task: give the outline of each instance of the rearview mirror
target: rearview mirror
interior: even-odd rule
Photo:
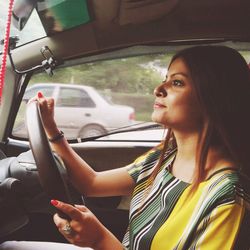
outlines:
[[[12,11],[12,23],[16,29],[17,28],[20,31],[24,28],[33,10],[36,6],[37,4],[37,0],[16,0]]]

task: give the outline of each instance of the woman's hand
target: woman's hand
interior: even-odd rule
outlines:
[[[123,249],[122,244],[115,237],[111,232],[106,229],[90,210],[86,207],[77,205],[73,206],[56,200],[52,200],[51,203],[58,209],[71,218],[71,222],[63,219],[57,214],[54,215],[54,221],[57,227],[60,232],[69,242],[78,246],[85,247],[90,247],[97,250],[102,250],[111,249],[118,250]]]
[[[38,92],[36,96],[29,101],[29,102],[36,101],[39,103],[41,113],[41,117],[47,134],[49,137],[55,137],[53,136],[59,133],[54,117],[54,99],[52,98],[45,98],[41,92]]]

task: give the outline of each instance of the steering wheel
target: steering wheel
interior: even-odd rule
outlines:
[[[72,204],[72,200],[69,189],[67,172],[62,159],[57,155],[53,153],[46,135],[42,122],[39,104],[35,101],[28,103],[26,113],[26,123],[28,131],[30,146],[32,152],[37,166],[40,183],[44,190],[48,195],[52,199],[57,199]]]

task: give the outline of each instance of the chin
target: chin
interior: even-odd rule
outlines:
[[[153,113],[151,117],[151,120],[154,122],[165,126],[165,123],[163,117],[160,116],[154,113]]]

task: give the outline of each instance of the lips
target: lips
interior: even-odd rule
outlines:
[[[155,102],[154,105],[155,110],[156,109],[161,108],[166,108],[166,106],[158,102]]]

